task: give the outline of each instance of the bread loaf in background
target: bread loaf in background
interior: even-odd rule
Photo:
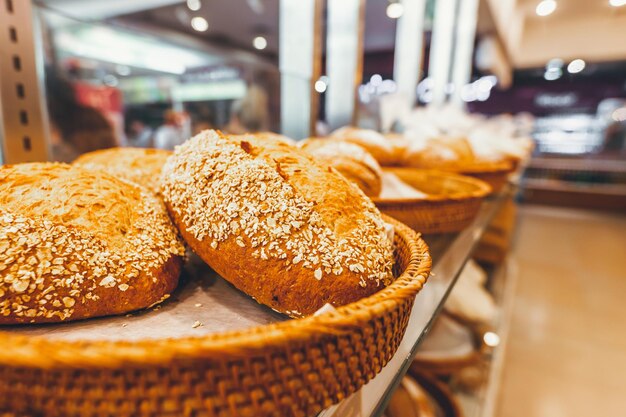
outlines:
[[[403,150],[400,146],[400,140],[389,140],[381,134],[373,130],[367,129],[363,129],[350,126],[345,126],[331,133],[330,138],[338,139],[356,144],[364,148],[377,160],[380,165],[387,166],[397,165],[401,160],[403,156]]]
[[[83,154],[76,159],[73,164],[87,169],[96,170],[102,170],[108,173],[134,182],[148,188],[154,192],[158,192],[160,188],[160,176],[163,165],[172,152],[168,150],[144,148],[120,147],[95,151]]]
[[[163,203],[154,195],[141,187],[103,172],[57,163],[29,163],[0,166],[0,324],[57,322],[123,313],[149,306],[165,298],[176,287],[184,253],[184,246],[168,216]]]
[[[217,272],[238,288],[271,308],[294,317],[309,315],[328,303],[338,307],[375,293],[392,280],[392,244],[387,237],[381,215],[371,201],[356,187],[331,168],[316,161],[302,150],[272,138],[252,135],[226,136],[214,131],[204,131],[176,149],[163,168],[162,194],[172,217],[189,246]]]
[[[347,179],[355,184],[369,197],[376,197],[380,194],[382,186],[382,170],[380,166],[373,156],[363,148],[357,145],[352,143],[328,139],[316,138],[309,138],[299,143],[300,147],[319,161],[327,164],[333,167]]]

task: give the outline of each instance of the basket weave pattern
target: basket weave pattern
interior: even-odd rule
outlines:
[[[431,193],[428,197],[420,199],[379,199],[373,200],[380,211],[394,218],[421,233],[428,234],[457,232],[469,226],[477,214],[483,200],[491,191],[490,187],[482,181],[446,172],[423,170],[407,168],[386,169],[398,176],[407,183],[421,190]]]
[[[150,340],[134,342],[90,341],[76,342],[23,336],[8,332],[0,332],[0,406],[0,410],[13,411],[16,415],[75,416],[192,416],[196,417],[251,416],[280,416],[309,417],[354,392],[378,373],[394,354],[404,334],[415,296],[423,285],[430,271],[431,261],[426,244],[409,228],[390,219],[385,219],[395,226],[396,260],[396,280],[389,286],[370,297],[322,315],[239,331],[194,338]]]

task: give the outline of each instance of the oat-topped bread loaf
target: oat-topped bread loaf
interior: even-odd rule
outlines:
[[[184,253],[184,247],[162,203],[153,194],[134,184],[105,173],[59,163],[29,163],[0,167],[0,324],[55,322],[122,313],[146,307],[163,299],[176,287]]]
[[[121,147],[117,147],[86,153],[78,157],[73,164],[89,169],[96,170],[103,170],[111,174],[137,183],[146,187],[154,192],[158,192],[160,185],[159,183],[161,170],[165,162],[172,152],[168,150],[143,148]]]
[[[317,138],[310,138],[300,143],[300,147],[319,161],[327,164],[331,166],[341,173],[345,178],[354,183],[369,197],[376,197],[380,194],[382,187],[382,170],[380,166],[373,156],[363,148],[355,144],[347,142]]]
[[[271,138],[260,136],[226,136],[214,131],[204,131],[178,148],[163,169],[162,193],[171,215],[186,241],[197,254],[226,279],[261,303],[294,317],[311,314],[327,303],[339,306],[372,294],[392,280],[392,245],[387,237],[381,215],[370,200],[356,187],[330,167],[319,163],[303,151]]]

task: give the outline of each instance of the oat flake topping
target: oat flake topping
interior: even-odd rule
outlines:
[[[379,213],[371,201],[364,197],[361,218],[350,232],[339,237],[316,209],[314,202],[309,201],[281,176],[279,170],[261,157],[254,157],[246,151],[247,143],[225,137],[214,131],[204,131],[176,149],[174,157],[170,157],[163,170],[162,193],[185,227],[197,240],[206,241],[215,249],[227,239],[234,238],[236,245],[253,248],[252,255],[261,260],[278,259],[290,270],[294,264],[310,270],[312,278],[320,280],[333,275],[340,275],[346,268],[360,276],[359,285],[365,287],[370,282],[389,284],[392,276],[392,247],[386,235],[384,225]],[[361,193],[356,186],[350,185],[357,192]]]
[[[184,256],[184,248],[161,202],[149,192],[140,190],[135,185],[100,173],[90,173],[92,179],[78,176],[77,169],[63,164],[24,164],[32,167],[19,166],[0,168],[0,314],[31,318],[40,317],[66,319],[72,316],[76,305],[99,299],[93,291],[99,287],[110,288],[125,291],[133,286],[133,281],[141,271],[151,276],[151,271],[161,266],[173,255]],[[132,230],[127,230],[121,235],[110,227],[117,222],[123,225],[126,219],[118,217],[121,213],[128,215]],[[94,195],[105,193],[102,189],[93,191],[99,187],[109,187],[119,199],[115,201],[98,200]],[[125,190],[129,184],[139,195],[126,195]],[[44,179],[38,178],[36,172],[39,168]],[[98,216],[104,226],[97,224]],[[91,222],[92,228],[86,227]]]

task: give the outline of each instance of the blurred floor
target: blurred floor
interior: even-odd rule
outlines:
[[[513,315],[505,357],[499,401],[495,417],[588,417],[593,415],[612,416],[626,416],[626,261],[626,216],[610,215],[581,211],[523,206],[519,214],[518,236],[512,254],[520,268]]]

